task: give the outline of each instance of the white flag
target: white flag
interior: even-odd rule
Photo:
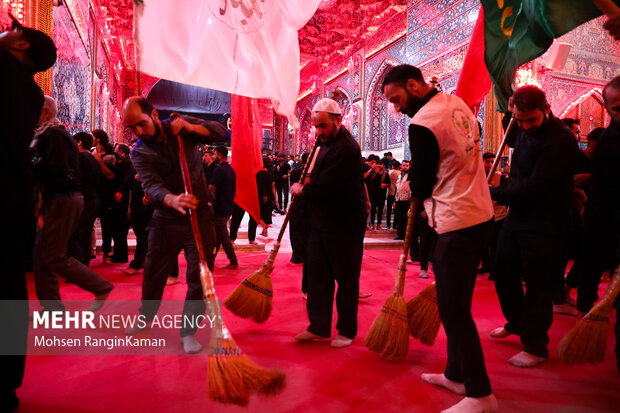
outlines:
[[[294,112],[300,84],[298,30],[303,27],[316,11],[321,0],[145,0],[134,8],[134,36],[136,51],[136,61],[138,70],[157,77],[188,84],[256,98],[270,98],[276,112],[287,117],[293,125],[298,124]]]

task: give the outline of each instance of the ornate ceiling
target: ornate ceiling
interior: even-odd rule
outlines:
[[[316,13],[299,32],[300,51],[301,93],[312,87],[312,83],[319,78],[328,78],[346,69],[349,57],[363,48],[369,54],[398,37],[404,35],[406,30],[406,14],[407,0],[322,0]],[[135,70],[133,41],[132,36],[133,14],[133,0],[90,0],[99,22],[103,37],[113,58],[118,58],[129,72]]]

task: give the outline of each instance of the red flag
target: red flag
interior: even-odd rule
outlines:
[[[470,108],[476,108],[475,112],[492,86],[485,62],[484,55],[485,51],[484,32],[484,15],[483,8],[480,6],[478,18],[476,22],[462,69],[459,78],[455,94],[463,99]]]
[[[257,102],[256,99],[232,94],[231,99],[231,153],[232,159],[231,164],[236,174],[236,190],[234,202],[250,214],[256,222],[260,222],[260,210],[256,180],[256,173],[263,168],[261,149],[262,145],[262,134]]]

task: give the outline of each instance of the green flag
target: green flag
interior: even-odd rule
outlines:
[[[507,99],[513,93],[512,83],[517,69],[522,65],[540,56],[551,46],[553,39],[559,37],[580,25],[603,14],[590,0],[480,0],[484,8],[485,26],[485,62],[495,89],[500,110],[504,112],[507,108]],[[620,5],[620,0],[613,0],[616,4]]]

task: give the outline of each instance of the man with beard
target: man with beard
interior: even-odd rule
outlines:
[[[504,185],[490,188],[492,198],[502,204],[507,205],[509,209],[499,234],[493,269],[497,294],[507,323],[491,332],[492,338],[504,338],[512,334],[519,335],[524,349],[510,359],[509,363],[517,367],[533,367],[547,360],[549,339],[548,332],[553,320],[552,294],[555,288],[560,287],[564,281],[566,238],[569,228],[574,172],[579,150],[574,136],[562,121],[553,116],[543,91],[534,86],[528,85],[517,89],[511,98],[508,108],[518,125],[507,138],[507,144],[514,149],[512,157],[510,177]],[[524,294],[523,283],[527,289]]]
[[[146,99],[137,96],[128,98],[123,105],[123,121],[140,139],[132,154],[133,164],[141,180],[144,191],[152,200],[155,211],[150,222],[148,245],[142,288],[142,305],[139,312],[148,320],[152,320],[157,312],[168,276],[181,249],[185,251],[188,268],[186,274],[188,289],[183,313],[185,317],[195,318],[205,312],[199,269],[199,258],[187,209],[197,214],[208,267],[213,270],[215,235],[212,210],[208,203],[210,196],[197,144],[217,141],[225,132],[225,127],[217,122],[203,121],[195,118],[173,114],[170,120],[160,120],[157,111]],[[176,136],[180,134],[183,140],[193,193],[186,195],[178,155],[179,150]],[[185,353],[198,353],[203,346],[195,339],[196,327],[184,325],[180,330]],[[139,327],[126,330],[126,334],[136,334],[144,329]]]
[[[475,118],[465,103],[458,97],[441,93],[426,83],[419,68],[408,65],[401,65],[393,68],[386,76],[382,86],[383,93],[398,111],[411,117],[409,136],[412,157],[410,169],[413,196],[422,202],[430,225],[438,234],[432,258],[435,273],[438,309],[447,337],[448,360],[444,374],[423,374],[421,379],[467,397],[445,412],[494,412],[498,408],[487,374],[477,329],[471,314],[471,305],[476,273],[492,223],[493,209],[484,173],[479,132]]]
[[[304,266],[307,270],[308,282],[307,311],[310,323],[308,329],[294,337],[299,341],[330,338],[335,281],[339,284],[336,299],[338,317],[337,328],[338,334],[331,342],[331,347],[348,347],[357,333],[357,318],[359,291],[359,280],[361,267],[366,215],[366,198],[362,170],[362,160],[359,146],[349,132],[342,125],[342,112],[336,101],[326,98],[315,103],[311,114],[319,145],[313,161],[309,160],[313,165],[309,183],[294,183],[291,192],[293,196],[304,196],[310,229],[310,234],[306,246]]]

